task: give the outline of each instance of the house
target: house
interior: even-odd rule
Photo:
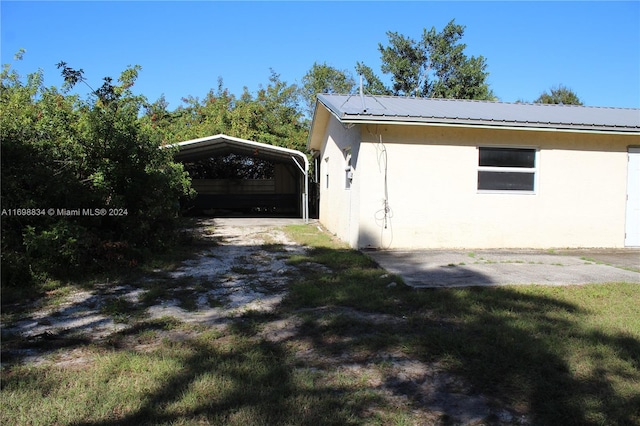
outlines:
[[[319,220],[329,230],[355,248],[492,248],[617,247],[640,246],[640,110],[632,109],[380,96],[318,94],[308,145],[313,154],[316,179],[319,183]]]
[[[215,214],[244,213],[295,216],[308,221],[308,174],[309,166],[306,154],[295,150],[220,134],[196,139],[185,141],[172,145],[178,149],[174,156],[175,160],[182,162],[188,171],[199,162],[204,165],[204,176],[192,177],[192,186],[197,193],[193,208],[199,211],[210,211]],[[238,159],[234,164],[246,168],[256,168],[258,164],[267,164],[269,177],[236,179],[206,178],[206,161],[213,158],[227,158],[231,155]]]

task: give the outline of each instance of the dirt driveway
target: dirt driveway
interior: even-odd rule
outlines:
[[[33,340],[61,335],[88,336],[93,340],[99,340],[129,327],[119,316],[118,307],[128,307],[130,312],[137,306],[144,306],[144,314],[149,318],[173,317],[187,323],[213,326],[222,325],[248,311],[270,311],[284,298],[288,272],[293,268],[286,264],[283,252],[289,254],[302,252],[304,248],[289,241],[278,227],[294,223],[303,223],[298,219],[202,219],[192,232],[201,233],[214,244],[169,273],[146,278],[142,282],[98,285],[92,290],[75,290],[52,306],[42,307],[36,305],[27,308],[27,313],[7,323],[2,321],[2,335],[16,335]],[[15,354],[27,362],[44,362],[48,351],[39,349]],[[270,250],[270,245],[277,245],[278,250]],[[149,297],[154,291],[158,297]]]

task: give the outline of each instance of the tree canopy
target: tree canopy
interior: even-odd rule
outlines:
[[[166,101],[162,98],[147,107],[145,119],[151,126],[162,134],[166,143],[173,143],[222,133],[232,136],[261,142],[293,149],[305,150],[307,129],[300,106],[299,88],[282,81],[279,74],[272,70],[266,87],[261,86],[254,96],[246,87],[239,98],[232,94],[224,87],[222,79],[218,79],[218,90],[210,90],[204,99],[191,96],[183,98],[183,105],[172,111],[168,111]]]
[[[309,117],[313,112],[317,93],[334,93],[343,94],[352,92],[356,84],[353,78],[348,71],[343,70],[339,70],[325,63],[319,64],[316,61],[302,79],[301,95],[305,101]]]
[[[357,72],[365,75],[369,83],[367,90],[373,94],[389,94],[405,96],[491,100],[495,98],[486,80],[488,76],[486,60],[483,56],[467,56],[464,52],[466,45],[459,42],[464,34],[464,26],[457,25],[453,19],[438,33],[434,26],[429,30],[424,29],[420,41],[394,32],[387,32],[388,45],[379,44],[378,49],[381,54],[381,72],[390,75],[393,84],[390,88],[383,85],[380,80],[369,67],[361,63],[356,66]]]
[[[578,105],[583,105],[576,93],[570,89],[563,85],[559,85],[551,88],[549,92],[545,91],[534,101],[534,103],[551,104]]]
[[[67,94],[66,90],[79,83],[87,83],[83,70],[76,70],[61,62],[63,90],[44,86],[42,72],[31,73],[25,80],[7,64],[2,71],[0,90],[1,187],[2,207],[2,284],[12,286],[23,286],[30,282],[59,274],[66,275],[97,268],[112,262],[135,263],[144,259],[149,250],[157,250],[167,246],[175,229],[175,221],[179,213],[179,199],[191,196],[190,181],[181,164],[174,162],[171,149],[162,149],[162,137],[139,114],[147,100],[130,92],[141,68],[133,67],[124,70],[116,83],[107,76],[98,89],[92,89],[87,99]]]
[[[362,62],[356,62],[355,71],[364,78],[363,89],[367,94],[466,99],[491,100],[496,99],[487,82],[488,74],[486,60],[483,56],[468,56],[464,53],[466,45],[460,42],[464,34],[464,26],[457,25],[453,19],[438,33],[434,26],[430,30],[424,29],[419,41],[396,32],[387,32],[388,41],[386,45],[379,43],[378,47],[381,57],[381,73],[390,77],[392,84],[388,87],[371,67]],[[351,93],[356,85],[354,79],[348,71],[336,69],[324,63],[320,65],[316,62],[303,78],[303,86],[302,95],[306,102],[308,110],[312,110],[316,93]]]

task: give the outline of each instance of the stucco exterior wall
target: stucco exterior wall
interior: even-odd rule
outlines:
[[[323,147],[320,154],[320,193],[319,220],[325,227],[341,239],[349,243],[353,246],[357,246],[358,228],[358,205],[352,206],[354,189],[345,189],[345,178],[346,156],[350,150],[353,162],[357,161],[360,138],[360,132],[358,127],[346,128],[336,120],[331,119],[328,124],[324,137]]]
[[[506,130],[397,125],[360,125],[347,130],[333,118],[328,125],[322,158],[329,158],[321,177],[320,221],[330,230],[354,247],[411,248],[487,248],[624,247],[627,161],[627,146],[639,144],[638,136],[540,131]],[[483,193],[477,190],[478,146],[514,146],[538,149],[536,193]],[[351,190],[345,190],[342,180],[344,163],[343,148],[356,145],[360,142]],[[333,180],[326,189],[327,172]]]

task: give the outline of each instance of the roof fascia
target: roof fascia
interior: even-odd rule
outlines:
[[[322,147],[322,140],[324,129],[326,129],[330,116],[333,115],[340,121],[342,120],[325,104],[318,97],[315,108],[307,144],[307,149],[320,151]]]
[[[307,159],[305,154],[300,151],[287,148],[248,140],[221,134],[218,135],[210,136],[176,143],[171,145],[180,148],[201,144],[207,142],[223,142],[225,141],[234,142],[273,152],[284,153],[301,157],[306,161]]]
[[[350,124],[401,125],[441,127],[474,128],[500,129],[507,130],[536,131],[579,133],[602,134],[629,135],[640,135],[640,130],[617,130],[604,128],[598,129],[577,129],[557,127],[529,126],[503,125],[480,123],[463,123],[441,122],[429,122],[417,120],[416,121],[400,120],[381,120],[341,118],[333,114],[342,124]]]

